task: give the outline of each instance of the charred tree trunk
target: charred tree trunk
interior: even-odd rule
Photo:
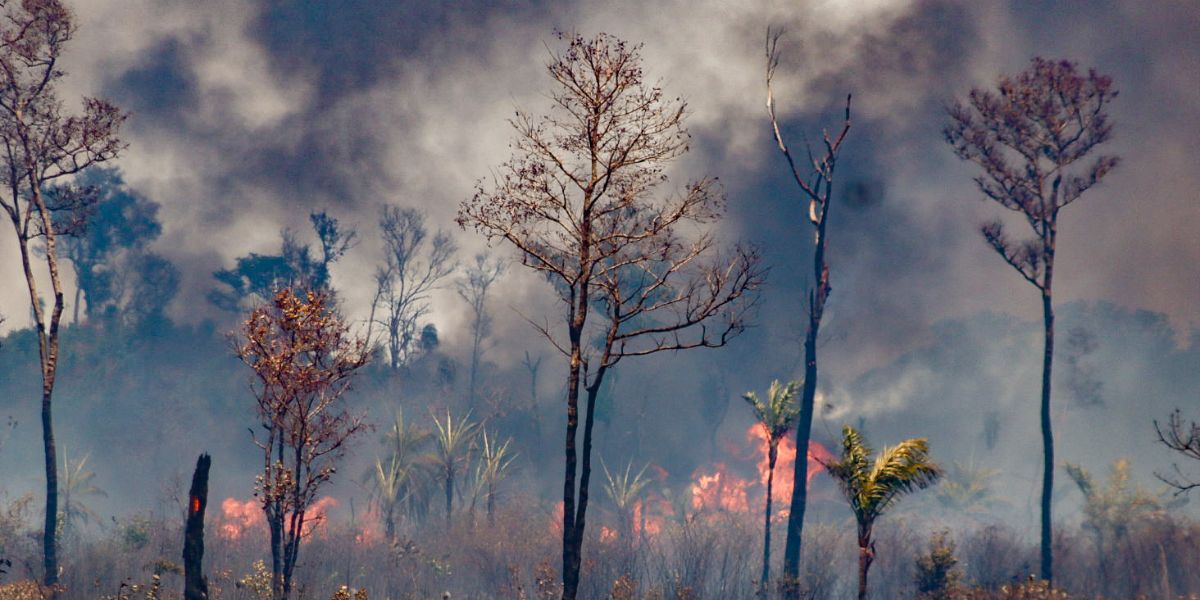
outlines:
[[[208,487],[208,479],[211,460],[209,454],[203,454],[198,458],[189,493],[188,513],[186,521],[184,546],[182,555],[185,581],[184,600],[208,600],[207,580],[203,573],[204,533],[204,517],[207,503]]]
[[[817,346],[824,305],[831,290],[828,265],[825,259],[825,235],[828,212],[829,200],[828,195],[815,234],[814,273],[817,287],[809,293],[809,319],[804,346],[805,352],[805,377],[801,397],[799,417],[796,428],[796,442],[797,454],[794,463],[793,479],[794,483],[789,515],[784,557],[785,597],[789,600],[796,600],[799,596],[799,578],[803,524],[807,503],[808,455],[811,439],[812,422],[815,414],[815,395],[818,381]]]
[[[1041,575],[1044,580],[1053,581],[1052,499],[1054,468],[1054,448],[1051,413],[1051,395],[1052,365],[1054,342],[1054,312],[1052,304],[1052,292],[1054,223],[1051,221],[1047,254],[1046,272],[1042,290],[1042,299],[1045,333],[1040,411],[1041,431],[1044,449],[1041,509]]]
[[[44,560],[44,575],[43,584],[48,587],[56,586],[58,579],[58,567],[56,550],[57,532],[58,495],[56,445],[53,430],[51,406],[51,393],[48,387],[43,393],[41,416],[43,428],[43,443],[45,460],[46,490],[46,503],[43,538]]]

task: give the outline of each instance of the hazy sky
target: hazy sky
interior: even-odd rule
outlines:
[[[844,94],[854,92],[854,122],[839,174],[842,185],[830,225],[833,286],[827,332],[854,341],[855,370],[876,365],[919,343],[934,320],[989,310],[1035,315],[1037,295],[979,240],[976,224],[999,213],[972,186],[973,168],[956,160],[940,136],[945,104],[1004,73],[1021,70],[1033,55],[1069,58],[1113,76],[1121,95],[1112,106],[1116,138],[1104,148],[1125,158],[1118,171],[1063,214],[1056,282],[1059,300],[1101,299],[1162,312],[1184,330],[1200,326],[1200,118],[1200,9],[1191,1],[964,2],[884,0],[769,2],[710,0],[663,2],[346,2],[93,0],[75,3],[81,31],[69,49],[63,98],[72,106],[83,93],[105,95],[133,113],[123,133],[130,146],[118,163],[131,186],[161,204],[165,231],[155,247],[183,270],[183,290],[169,312],[184,321],[219,316],[203,297],[213,284],[211,273],[249,252],[277,252],[280,227],[306,230],[308,211],[321,208],[358,227],[363,242],[334,271],[350,314],[364,316],[379,252],[377,214],[385,202],[420,206],[437,226],[454,229],[466,256],[485,245],[475,234],[458,232],[450,219],[473,185],[508,157],[508,117],[517,106],[537,111],[545,106],[549,81],[544,68],[557,29],[609,33],[642,44],[647,74],[689,102],[695,148],[673,171],[675,183],[705,174],[720,177],[731,200],[725,235],[761,243],[773,268],[762,318],[776,343],[789,343],[809,259],[810,232],[769,133],[763,102],[763,37],[767,24],[787,28],[776,96],[794,146],[825,124],[835,127]],[[28,310],[10,233],[0,229],[0,310],[18,327]],[[444,340],[452,349],[466,341],[460,325],[466,308],[447,290],[433,310]],[[503,303],[538,306],[543,290],[519,275],[502,282]],[[525,325],[502,308],[498,336],[529,337]]]

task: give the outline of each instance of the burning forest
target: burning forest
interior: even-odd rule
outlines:
[[[330,3],[24,0],[0,3],[0,206],[7,217],[0,229],[0,599],[352,600],[483,599],[528,600],[1191,598],[1200,596],[1200,519],[1193,501],[1200,483],[1200,179],[1189,158],[1200,154],[1200,10],[1183,2],[977,5],[950,1],[606,3],[376,2]]]

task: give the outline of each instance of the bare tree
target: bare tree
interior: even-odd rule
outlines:
[[[376,294],[372,304],[370,321],[384,326],[388,339],[387,345],[391,369],[398,369],[406,364],[419,346],[418,320],[429,312],[430,293],[437,288],[440,281],[455,270],[456,245],[444,231],[438,231],[430,239],[425,214],[412,207],[386,206],[382,211],[380,225],[385,245],[385,263],[376,270]],[[383,316],[377,316],[377,308],[382,308]]]
[[[1044,452],[1041,513],[1041,577],[1052,581],[1052,540],[1051,517],[1054,459],[1051,413],[1051,382],[1054,335],[1052,288],[1059,212],[1106,176],[1119,162],[1116,156],[1101,155],[1080,170],[1071,169],[1097,146],[1110,138],[1111,128],[1105,109],[1116,95],[1111,78],[1090,71],[1084,76],[1073,62],[1034,58],[1029,68],[1014,77],[1000,77],[996,92],[972,89],[966,105],[958,103],[948,108],[950,120],[943,134],[959,158],[977,164],[984,172],[974,180],[985,197],[1020,215],[1033,232],[1033,238],[1019,243],[1008,238],[1001,220],[982,225],[980,230],[987,244],[1041,294],[1045,334],[1040,412]]]
[[[793,481],[798,482],[793,488],[790,504],[784,554],[784,591],[787,598],[798,598],[802,534],[807,502],[807,486],[801,482],[808,482],[808,461],[804,459],[810,444],[818,377],[818,342],[825,306],[831,291],[829,267],[826,256],[826,245],[835,170],[842,145],[850,128],[850,95],[846,100],[844,121],[839,132],[833,136],[827,130],[822,132],[823,150],[814,156],[812,147],[806,147],[807,163],[800,166],[785,142],[776,113],[772,84],[779,61],[778,45],[782,32],[768,29],[766,40],[766,105],[775,141],[801,194],[801,202],[807,201],[809,222],[814,229],[813,246],[813,287],[808,290],[806,311],[807,323],[804,345],[804,377],[799,406],[800,412],[795,426],[798,455],[793,468]]]
[[[1170,416],[1165,426],[1161,425],[1155,420],[1154,425],[1159,441],[1164,445],[1187,458],[1194,460],[1200,460],[1200,423],[1192,422],[1185,425],[1181,412],[1177,409]],[[1200,482],[1184,475],[1178,465],[1173,465],[1175,476],[1164,476],[1160,474],[1155,474],[1159,479],[1176,490],[1176,494],[1184,494],[1193,489],[1200,487]]]
[[[311,529],[311,519],[306,518],[306,510],[314,503],[319,488],[330,479],[350,440],[367,427],[360,416],[352,415],[343,405],[343,396],[349,390],[352,375],[369,360],[365,340],[354,338],[328,301],[330,293],[322,289],[296,295],[288,287],[276,293],[272,302],[252,310],[235,344],[236,355],[254,370],[253,389],[262,433],[252,432],[256,444],[263,452],[263,471],[257,478],[256,491],[266,516],[271,538],[273,595],[277,599],[288,598],[302,537]]]
[[[552,330],[548,321],[533,324],[567,360],[565,463],[563,495],[563,599],[577,597],[592,464],[593,429],[596,400],[607,375],[622,359],[691,348],[722,346],[743,330],[763,277],[756,250],[742,247],[723,255],[706,227],[721,217],[724,199],[713,178],[690,183],[681,193],[657,200],[654,193],[666,180],[664,166],[687,150],[689,136],[684,126],[685,102],[664,98],[661,88],[645,84],[639,49],[604,33],[592,38],[559,34],[568,43],[565,51],[553,55],[547,71],[555,83],[550,114],[536,117],[519,110],[511,123],[516,131],[513,157],[502,166],[491,187],[479,186],[474,196],[462,204],[457,221],[493,239],[501,239],[518,249],[523,265],[547,277],[565,310],[563,327]],[[586,394],[581,450],[577,445],[580,391]]]
[[[471,320],[472,348],[469,378],[469,390],[468,399],[471,410],[475,407],[477,395],[477,382],[479,365],[484,349],[484,343],[491,334],[492,319],[487,309],[486,301],[489,290],[503,273],[506,266],[504,261],[498,257],[490,260],[486,254],[480,253],[475,256],[474,264],[466,269],[463,279],[456,283],[456,290],[460,297],[471,307]]]
[[[67,186],[53,187],[59,179],[72,177],[93,164],[113,159],[124,146],[116,135],[126,115],[111,103],[97,98],[84,98],[82,115],[67,114],[57,94],[57,85],[65,75],[59,64],[60,55],[77,30],[72,13],[58,0],[30,0],[0,3],[0,133],[4,145],[0,150],[0,203],[13,226],[28,292],[38,342],[45,471],[47,488],[43,540],[43,583],[50,587],[58,582],[58,570],[55,536],[58,494],[57,468],[51,406],[59,358],[59,329],[64,307],[57,239],[62,227],[82,223],[90,199]],[[42,261],[49,280],[51,300],[48,312],[35,273],[35,260]]]

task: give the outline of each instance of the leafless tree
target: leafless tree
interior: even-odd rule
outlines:
[[[469,379],[468,401],[472,411],[476,405],[479,364],[484,350],[484,343],[491,334],[492,319],[487,309],[487,296],[491,287],[504,272],[505,264],[503,260],[498,258],[489,260],[488,255],[480,253],[475,256],[474,264],[466,269],[463,278],[455,284],[458,295],[471,307],[471,323],[472,345]]]
[[[804,382],[801,392],[799,417],[795,425],[797,448],[806,452],[810,444],[818,377],[818,342],[825,305],[831,292],[829,265],[826,256],[826,245],[835,170],[842,145],[850,129],[850,96],[847,96],[844,120],[840,131],[835,135],[823,130],[821,150],[815,155],[811,147],[806,147],[806,162],[799,165],[784,139],[776,113],[772,84],[779,62],[778,43],[783,32],[768,29],[766,39],[766,104],[774,138],[800,194],[801,202],[807,202],[809,221],[814,230],[813,245],[813,287],[808,290],[806,311],[807,323],[804,345]],[[807,485],[797,484],[793,488],[790,504],[784,556],[784,593],[789,598],[797,598],[803,525],[807,502]],[[794,463],[794,482],[808,482],[808,463],[801,452]]]
[[[65,75],[58,60],[77,29],[72,13],[58,0],[29,0],[0,4],[0,135],[4,143],[0,151],[0,203],[13,226],[28,292],[38,342],[45,469],[47,489],[43,541],[43,581],[48,587],[57,583],[59,573],[55,537],[58,495],[57,472],[51,405],[59,359],[59,328],[64,309],[64,294],[61,281],[57,236],[85,219],[89,196],[56,182],[76,175],[91,165],[114,158],[124,146],[116,134],[127,115],[104,99],[84,98],[82,114],[68,114],[57,94],[58,83]],[[51,300],[47,311],[35,272],[43,269],[34,262],[42,262],[48,276]]]
[[[1181,412],[1177,409],[1170,416],[1165,426],[1161,425],[1155,420],[1154,425],[1159,441],[1164,445],[1187,458],[1200,461],[1200,423],[1192,422],[1185,425]],[[1177,494],[1184,494],[1195,488],[1200,488],[1200,482],[1194,480],[1183,474],[1177,465],[1173,465],[1175,476],[1165,476],[1156,473],[1157,477],[1165,483],[1175,489]]]
[[[328,301],[330,292],[322,289],[295,294],[287,287],[276,293],[271,303],[255,307],[244,324],[234,346],[237,356],[255,372],[252,383],[261,432],[252,431],[256,445],[263,451],[263,472],[257,476],[256,493],[265,513],[271,538],[273,596],[277,599],[288,598],[301,540],[313,527],[305,512],[314,503],[319,488],[330,479],[350,440],[367,428],[361,416],[353,415],[344,407],[342,398],[349,389],[352,375],[368,361],[366,340],[354,338]]]
[[[664,166],[687,150],[689,137],[684,125],[685,102],[664,97],[661,88],[644,83],[639,49],[604,33],[592,38],[561,34],[568,48],[553,55],[547,70],[554,82],[551,112],[541,117],[519,110],[511,122],[516,132],[513,157],[500,168],[491,187],[480,184],[474,196],[462,204],[457,221],[493,239],[503,240],[518,249],[523,265],[547,277],[564,308],[565,323],[553,330],[548,320],[532,323],[567,360],[565,463],[563,506],[563,599],[577,597],[589,492],[596,398],[607,375],[622,359],[691,348],[722,346],[744,329],[763,276],[756,250],[740,246],[730,254],[721,253],[706,227],[720,219],[724,202],[715,180],[707,178],[689,184],[681,193],[657,200],[655,192],[666,180]],[[577,445],[580,391],[585,393],[582,450]]]
[[[385,263],[376,270],[376,294],[372,304],[370,321],[384,327],[387,334],[387,346],[391,368],[398,369],[406,364],[419,346],[418,321],[429,312],[430,293],[438,287],[440,281],[455,270],[456,246],[447,233],[439,230],[430,239],[425,214],[412,207],[386,206],[382,211],[380,225],[385,245]],[[378,309],[382,309],[382,315],[377,315]]]
[[[1009,239],[1000,220],[981,225],[980,230],[987,244],[1041,294],[1045,336],[1040,411],[1044,454],[1041,511],[1041,577],[1052,581],[1051,499],[1053,484],[1054,458],[1051,413],[1051,381],[1054,334],[1052,288],[1059,212],[1097,183],[1119,163],[1116,156],[1100,155],[1080,169],[1072,169],[1098,145],[1110,139],[1111,129],[1105,108],[1117,95],[1110,78],[1093,71],[1082,75],[1074,62],[1053,61],[1034,57],[1029,68],[1014,77],[1000,77],[996,92],[973,88],[966,104],[957,103],[947,109],[951,121],[944,129],[945,138],[959,158],[977,164],[984,173],[974,179],[984,196],[1020,216],[1032,230],[1033,238],[1020,242]]]

